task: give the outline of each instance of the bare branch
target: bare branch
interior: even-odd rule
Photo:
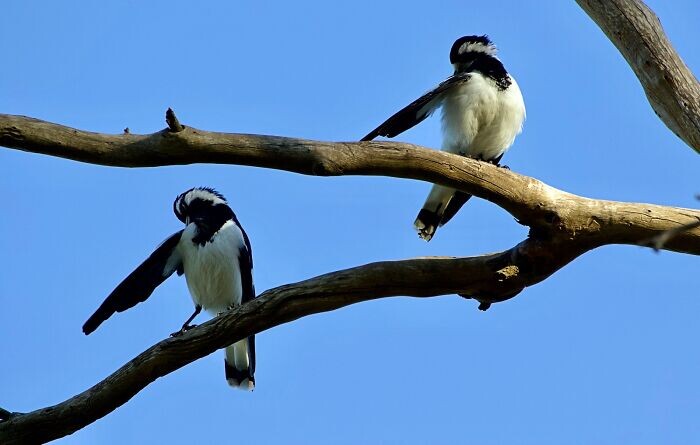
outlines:
[[[181,336],[163,340],[140,354],[102,381],[85,391],[59,404],[16,416],[0,423],[0,444],[42,443],[68,435],[99,419],[125,403],[152,382],[194,361],[247,336],[308,315],[337,309],[362,301],[401,295],[417,297],[428,297],[458,293],[481,296],[482,301],[498,301],[516,294],[525,287],[542,280],[584,251],[578,248],[574,254],[569,247],[557,243],[528,240],[504,252],[468,258],[427,258],[375,263],[331,273],[297,283],[286,285],[266,291],[256,299],[225,314],[190,330]]]
[[[530,226],[540,237],[553,236],[599,245],[614,243],[638,244],[665,230],[694,222],[700,215],[697,210],[589,199],[558,190],[535,179],[482,162],[444,152],[396,142],[326,142],[271,136],[209,132],[186,126],[179,132],[162,131],[148,135],[110,135],[87,132],[27,117],[0,114],[0,145],[17,149],[103,165],[137,167],[202,163],[237,164],[277,169],[310,175],[332,176],[343,175],[379,175],[422,180],[454,187],[493,202],[512,214],[520,223]],[[682,232],[666,244],[664,249],[700,255],[700,229]]]
[[[282,286],[265,292],[258,298],[181,336],[158,343],[88,390],[60,404],[10,418],[0,424],[0,444],[48,441],[72,433],[116,409],[153,381],[193,361],[249,335],[307,315],[336,309],[362,301],[398,295],[425,297],[457,293],[478,300],[482,309],[516,295],[526,287],[538,283],[585,252],[606,244],[643,244],[642,240],[700,220],[700,211],[654,205],[588,199],[558,190],[539,181],[483,162],[407,144],[382,142],[348,143],[322,142],[281,137],[207,132],[186,126],[179,132],[165,130],[149,135],[109,135],[86,132],[26,117],[0,115],[0,145],[43,154],[106,165],[134,167],[208,162],[257,166],[313,175],[381,175],[424,180],[457,188],[495,202],[531,228],[528,239],[502,253],[466,258],[434,258],[375,263],[328,274],[299,283]],[[700,255],[700,228],[694,227],[668,240],[663,249]]]
[[[244,337],[310,315],[373,299],[395,296],[431,297],[456,293],[480,301],[479,309],[487,309],[492,303],[512,298],[527,287],[544,280],[582,254],[605,244],[644,244],[652,238],[656,247],[700,256],[700,210],[588,199],[555,189],[535,179],[477,161],[408,144],[391,142],[337,143],[268,136],[208,132],[181,125],[171,108],[166,114],[167,129],[150,135],[131,135],[127,127],[122,135],[96,134],[21,116],[0,115],[0,145],[89,163],[126,167],[143,167],[200,163],[237,164],[284,170],[309,175],[380,175],[423,180],[457,188],[495,203],[531,228],[529,238],[508,250],[494,254],[464,258],[426,258],[368,264],[268,290],[254,300],[174,338],[169,338],[149,348],[93,387],[61,403],[24,414],[0,409],[0,444],[47,442],[72,433],[117,409],[153,381]],[[700,85],[670,44],[653,12],[638,0],[576,0],[620,50],[640,80],[653,109],[666,125],[690,146],[700,153]]]
[[[658,17],[640,0],[576,0],[579,5],[597,24],[622,54],[640,81],[647,97],[654,111],[666,125],[670,129],[687,144],[700,153],[700,84],[675,50],[664,32]]]

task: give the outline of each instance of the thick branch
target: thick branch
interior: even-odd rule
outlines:
[[[700,84],[672,46],[665,33],[657,16],[640,0],[576,0],[581,7],[598,25],[623,55],[640,81],[652,107],[661,120],[679,137],[690,146],[700,153]]]
[[[509,212],[522,223],[531,227],[540,237],[549,236],[572,238],[591,247],[612,243],[639,244],[663,231],[693,223],[700,215],[696,210],[588,199],[558,190],[539,181],[486,163],[439,151],[398,142],[326,142],[271,136],[207,132],[187,126],[177,133],[165,130],[149,135],[120,134],[112,135],[87,132],[26,117],[0,114],[0,145],[17,149],[97,164],[128,167],[138,167],[200,163],[238,164],[278,169],[311,175],[379,175],[415,179],[438,183],[460,189],[493,202]],[[665,243],[664,249],[700,255],[700,229],[696,228],[682,233]]]
[[[169,129],[150,135],[110,135],[91,133],[20,116],[0,115],[0,145],[12,148],[98,164],[131,167],[202,163],[227,163],[279,169],[313,175],[382,175],[423,180],[454,187],[494,202],[532,228],[529,239],[502,253],[466,258],[431,258],[375,263],[268,290],[257,299],[196,328],[180,337],[167,339],[151,347],[92,388],[57,405],[22,414],[0,409],[0,444],[47,442],[75,432],[119,407],[153,381],[239,339],[310,314],[338,309],[350,304],[378,298],[401,295],[424,297],[458,293],[478,299],[483,306],[512,297],[528,286],[540,282],[584,252],[608,243],[641,244],[651,238],[665,235],[662,248],[700,255],[700,213],[696,210],[588,199],[557,190],[539,181],[477,161],[402,143],[332,143],[268,136],[214,133],[182,126],[170,109],[166,119]],[[577,0],[621,51],[638,76],[657,115],[680,137],[700,153],[700,88],[697,81],[672,48],[653,13],[639,0]]]
[[[100,418],[123,404],[154,380],[241,338],[306,315],[337,309],[356,302],[397,295],[424,297],[457,293],[480,300],[482,307],[514,296],[527,286],[540,282],[584,252],[608,243],[641,244],[652,237],[700,219],[700,211],[652,205],[593,200],[563,192],[534,179],[478,161],[402,143],[331,143],[270,136],[215,133],[184,126],[180,132],[166,130],[150,135],[106,135],[86,132],[25,117],[0,115],[0,145],[87,162],[127,167],[185,164],[201,162],[238,164],[272,168],[314,175],[381,175],[424,180],[458,188],[494,202],[531,227],[530,237],[511,249],[497,254],[466,258],[435,258],[376,263],[333,273],[267,291],[257,299],[180,337],[166,340],[152,347],[90,389],[58,405],[11,417],[0,424],[0,443],[23,443],[51,440],[71,433]],[[700,255],[700,228],[695,227],[677,234],[664,244],[664,249]]]
[[[43,443],[72,433],[104,416],[125,403],[157,378],[164,376],[241,338],[308,315],[337,309],[357,302],[400,295],[424,297],[458,293],[484,297],[483,302],[497,301],[515,295],[526,286],[539,282],[583,252],[553,243],[545,243],[528,240],[509,250],[496,254],[465,258],[428,258],[376,263],[331,273],[301,282],[267,290],[256,299],[213,320],[194,328],[181,336],[162,341],[139,355],[105,379],[84,392],[56,405],[13,417],[0,423],[0,444]]]

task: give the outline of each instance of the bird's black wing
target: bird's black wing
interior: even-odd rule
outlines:
[[[239,247],[239,265],[242,293],[241,303],[245,303],[255,298],[255,291],[252,274],[253,268],[252,251],[249,239],[239,222],[235,220],[243,236],[244,244]],[[251,376],[254,373],[256,364],[255,345],[255,336],[251,334],[248,338],[249,370]]]
[[[116,287],[95,312],[83,325],[83,332],[87,335],[93,332],[103,322],[116,312],[121,312],[134,306],[140,302],[145,301],[160,284],[177,270],[178,274],[182,275],[182,260],[176,248],[180,240],[183,231],[181,230],[172,235],[167,239],[141,264]]]
[[[440,106],[444,93],[450,89],[466,82],[470,79],[471,73],[458,73],[451,76],[441,83],[436,87],[396,113],[375,129],[366,135],[361,141],[368,141],[380,136],[392,138],[418,124],[426,118]]]
[[[460,191],[455,191],[454,195],[450,199],[446,206],[441,218],[440,217],[439,226],[445,225],[448,221],[452,219],[461,208],[473,195]]]
[[[234,215],[233,221],[241,232],[243,239],[243,244],[239,246],[239,264],[242,289],[242,298],[241,302],[244,303],[255,298],[255,291],[252,276],[253,265],[251,244],[247,234],[236,217]]]
[[[241,246],[239,250],[239,262],[242,290],[242,298],[241,302],[244,303],[255,298],[255,290],[252,277],[252,256],[248,246]]]

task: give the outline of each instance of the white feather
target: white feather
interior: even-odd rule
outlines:
[[[196,227],[194,223],[188,225],[184,231],[178,249],[182,257],[188,288],[195,304],[201,305],[204,309],[215,315],[226,310],[230,307],[241,304],[242,294],[241,274],[238,257],[240,248],[245,245],[243,235],[238,226],[232,221],[226,221],[210,241],[202,245],[192,242],[193,237],[196,236]]]
[[[515,138],[521,131],[526,112],[521,92],[515,80],[511,78],[511,85],[504,90],[497,89],[495,81],[475,71],[469,81],[445,93],[442,104],[443,149],[452,153],[463,154],[473,158],[488,160],[496,158],[504,153],[512,144]]]
[[[445,93],[441,98],[442,114],[443,150],[481,160],[491,160],[497,158],[507,151],[521,131],[526,114],[524,102],[517,82],[511,77],[511,84],[504,90],[499,89],[494,80],[485,76],[478,72],[473,72],[468,82],[464,83]],[[454,189],[434,184],[422,208],[441,215],[455,192]],[[414,224],[419,233],[425,228],[425,224],[417,219]]]
[[[234,364],[237,369],[247,369],[249,365],[248,346],[248,341],[249,340],[245,339],[240,341],[233,344],[234,356]]]
[[[243,339],[231,345],[226,348],[226,361],[231,365],[240,370],[247,369],[249,365],[248,343],[248,339]]]
[[[207,190],[199,188],[194,188],[187,193],[183,198],[186,204],[189,205],[194,200],[198,198],[207,201],[211,201],[212,205],[221,204],[226,204],[226,201],[215,194]]]
[[[462,54],[470,52],[480,52],[488,54],[494,56],[497,54],[497,48],[493,44],[485,45],[480,42],[467,42],[462,44],[458,51],[458,53]]]
[[[455,193],[455,189],[435,184],[433,185],[429,194],[422,208],[433,212],[438,212],[438,210],[444,210],[452,197]],[[421,221],[417,220],[415,224],[417,230],[425,229],[425,224]]]
[[[216,315],[230,308],[241,304],[243,292],[239,257],[241,248],[246,246],[243,234],[239,226],[230,219],[203,245],[192,242],[197,233],[197,227],[193,222],[184,229],[176,252],[181,256],[188,288],[195,304]],[[240,371],[249,369],[250,361],[248,340],[244,339],[225,348],[226,362]],[[251,391],[255,384],[246,378],[243,382],[228,381],[232,386]]]

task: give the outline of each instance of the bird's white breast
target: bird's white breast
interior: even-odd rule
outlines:
[[[477,159],[490,160],[496,158],[505,152],[512,144],[516,136],[520,133],[525,116],[525,107],[520,90],[514,79],[507,89],[499,90],[492,79],[475,72],[469,81],[449,92],[442,101],[443,149],[450,152],[463,154]]]
[[[200,305],[206,310],[215,314],[226,310],[233,305],[241,304],[242,291],[241,278],[239,266],[239,249],[245,245],[243,236],[238,226],[232,221],[227,221],[214,236],[212,241],[202,245],[192,242],[192,238],[196,235],[196,225],[193,223],[187,226],[178,245],[182,259],[188,288],[195,303]]]

